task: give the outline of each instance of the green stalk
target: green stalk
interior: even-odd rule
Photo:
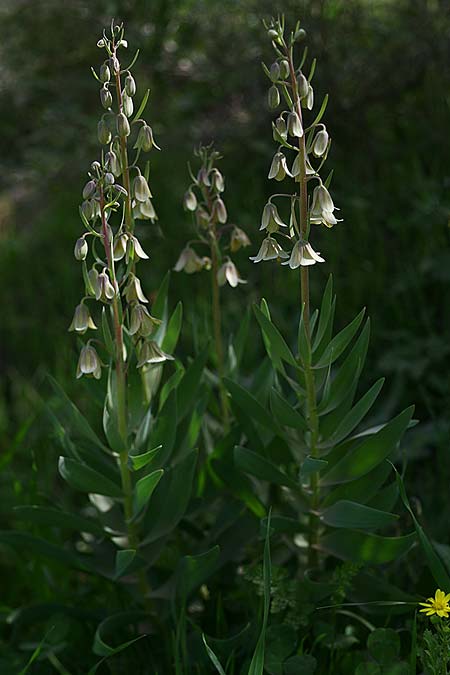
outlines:
[[[319,433],[319,420],[317,410],[317,398],[314,372],[309,361],[303,364],[306,390],[307,419],[310,431],[310,443],[309,452],[311,457],[317,457],[318,452],[317,448]],[[319,536],[319,528],[320,524],[317,513],[320,497],[320,488],[317,473],[313,473],[311,477],[311,484],[309,529],[308,566],[313,567],[318,565],[319,559],[317,547]],[[308,200],[306,166],[306,154],[305,133],[298,141],[298,152],[300,160],[300,171],[298,179],[300,192],[299,209],[300,235],[303,240],[307,240],[308,230]],[[300,276],[301,286],[301,303],[305,334],[309,347],[307,351],[311,352],[310,310],[309,287],[309,267],[301,266]],[[285,46],[289,66],[294,105],[303,127],[301,103],[298,90],[292,51]]]
[[[227,432],[229,428],[229,415],[227,394],[223,383],[224,371],[224,353],[222,337],[222,325],[220,301],[220,291],[217,276],[219,267],[218,260],[217,244],[215,232],[210,232],[210,245],[212,268],[212,301],[214,334],[219,382],[219,391],[223,422],[224,431]]]

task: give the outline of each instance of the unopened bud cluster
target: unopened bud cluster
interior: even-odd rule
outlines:
[[[150,338],[159,322],[152,317],[146,306],[148,302],[136,272],[136,263],[148,257],[135,233],[135,221],[153,221],[157,219],[147,175],[143,175],[137,163],[141,154],[158,148],[151,126],[141,118],[133,118],[137,88],[131,70],[136,58],[128,65],[121,64],[128,46],[122,26],[112,24],[110,35],[103,34],[97,45],[106,51],[106,58],[94,75],[100,86],[100,101],[103,111],[97,127],[98,141],[102,147],[98,161],[93,162],[88,173],[88,179],[82,190],[80,214],[85,230],[75,243],[74,257],[81,262],[85,287],[85,294],[76,308],[69,330],[81,335],[98,328],[87,305],[96,300],[111,309],[110,315],[113,329],[110,333],[123,336],[123,331],[128,332],[136,348],[136,359],[138,367],[170,358]],[[99,340],[91,339],[82,347],[78,363],[77,378],[86,375],[100,378],[103,365],[94,343],[104,349],[105,345]],[[143,110],[148,97],[148,92],[139,108]],[[88,262],[91,251],[93,262]],[[129,158],[134,149],[134,159]]]
[[[228,214],[223,198],[225,187],[224,177],[215,165],[221,156],[210,147],[200,147],[196,154],[200,159],[201,165],[196,175],[191,173],[192,182],[185,194],[183,202],[185,210],[192,213],[197,234],[197,239],[188,243],[181,253],[174,268],[175,271],[182,271],[191,274],[205,269],[209,271],[213,267],[211,258],[215,256],[218,262],[216,272],[218,284],[222,286],[227,283],[233,288],[242,283],[246,283],[240,276],[236,267],[228,253],[233,253],[251,244],[249,238],[241,228],[228,222]],[[197,254],[194,244],[199,245],[206,245],[211,253],[211,257]]]
[[[278,192],[271,196],[263,209],[260,230],[265,231],[266,235],[257,254],[249,259],[255,261],[276,260],[293,269],[325,261],[314,249],[310,241],[311,225],[324,225],[330,228],[338,222],[335,213],[336,208],[329,192],[327,182],[323,182],[319,173],[327,157],[331,142],[326,127],[321,121],[326,106],[327,98],[323,103],[313,122],[305,127],[303,116],[305,111],[311,111],[314,106],[314,92],[311,82],[315,68],[314,61],[308,77],[302,72],[306,51],[299,66],[294,65],[293,56],[295,44],[305,39],[306,34],[299,24],[289,36],[285,36],[284,17],[271,22],[266,28],[277,58],[269,68],[264,65],[264,70],[270,81],[268,104],[271,109],[278,109],[282,100],[286,102],[286,109],[280,112],[272,124],[273,136],[278,145],[269,169],[268,178],[281,183],[287,178],[295,181],[299,188],[295,194]],[[308,190],[311,180],[316,183],[311,195]]]

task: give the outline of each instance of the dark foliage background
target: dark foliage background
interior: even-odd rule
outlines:
[[[196,144],[213,140],[224,156],[222,167],[227,183],[225,196],[231,216],[259,246],[259,218],[268,188],[266,177],[273,149],[265,81],[259,62],[272,56],[261,20],[277,10],[286,12],[288,24],[300,16],[309,36],[310,54],[319,58],[315,84],[317,100],[330,93],[327,120],[333,143],[328,164],[334,169],[333,194],[345,221],[331,231],[321,230],[319,246],[328,263],[313,271],[313,295],[319,297],[328,273],[333,270],[339,301],[338,317],[342,324],[366,304],[374,323],[366,377],[388,376],[387,413],[415,401],[421,424],[410,445],[409,490],[421,500],[429,529],[436,538],[448,543],[446,511],[449,479],[450,337],[449,160],[450,2],[446,0],[283,0],[275,5],[267,0],[70,0],[3,0],[0,9],[2,36],[0,44],[0,379],[0,496],[0,519],[6,528],[12,502],[33,502],[33,495],[44,489],[54,472],[54,452],[49,448],[47,420],[40,405],[42,374],[48,370],[82,402],[84,388],[74,382],[76,358],[74,341],[66,331],[81,291],[81,278],[71,250],[80,230],[78,206],[86,169],[97,154],[96,124],[100,111],[97,86],[89,71],[101,58],[96,41],[112,17],[125,21],[130,48],[142,49],[135,74],[140,92],[152,89],[148,115],[163,152],[152,154],[151,181],[160,218],[158,227],[142,228],[142,239],[152,254],[145,285],[156,290],[166,269],[173,266],[189,232],[189,221],[180,204],[188,181],[186,165]],[[235,332],[245,307],[264,295],[270,301],[279,324],[293,337],[298,300],[298,277],[268,264],[254,267],[243,253],[237,263],[249,285],[224,292],[227,331]],[[171,298],[184,300],[186,316],[181,349],[186,358],[209,330],[201,318],[210,299],[202,276],[173,275]],[[249,371],[262,355],[257,344],[246,362]]]

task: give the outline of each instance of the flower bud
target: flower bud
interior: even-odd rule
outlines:
[[[231,260],[228,260],[221,266],[217,273],[217,279],[219,286],[223,286],[227,281],[230,286],[234,288],[240,283],[247,283],[246,281],[240,278],[237,268]]]
[[[211,183],[209,173],[206,167],[201,167],[198,172],[197,177],[197,181],[201,184],[202,184],[206,187],[210,187]]]
[[[118,59],[114,54],[109,60],[109,64],[111,69],[114,73],[119,73],[120,71],[120,63]]]
[[[125,88],[126,94],[130,97],[134,96],[136,92],[136,84],[134,79],[131,74],[128,74],[126,78],[125,79]]]
[[[114,239],[113,252],[113,257],[114,261],[119,261],[125,256],[127,244],[127,235],[121,234]]]
[[[102,106],[106,109],[110,108],[112,104],[112,96],[109,90],[105,85],[100,91],[100,98]]]
[[[95,204],[94,200],[86,200],[82,202],[81,206],[81,210],[83,215],[88,221],[93,219],[95,215]]]
[[[294,36],[294,40],[296,41],[300,41],[303,40],[306,36],[306,32],[304,29],[300,28],[295,32]]]
[[[75,244],[74,251],[74,255],[75,259],[79,261],[83,261],[86,259],[88,252],[88,245],[86,240],[84,236],[78,239]]]
[[[227,211],[224,203],[221,198],[217,198],[213,203],[212,212],[212,217],[217,219],[220,224],[225,224],[227,220]]]
[[[94,180],[89,180],[85,185],[82,192],[83,199],[88,199],[94,195],[96,190],[96,181]]]
[[[277,133],[283,140],[287,140],[287,127],[284,118],[280,116],[280,117],[276,119],[274,126],[273,136],[275,141],[279,140]]]
[[[124,94],[122,100],[123,111],[128,118],[132,116],[134,108],[133,101],[133,99],[125,93]]]
[[[288,132],[291,136],[299,138],[303,136],[303,130],[301,122],[298,114],[294,110],[288,114],[287,121],[287,128]]]
[[[101,167],[100,163],[97,161],[93,161],[91,164],[91,171],[95,173],[97,173],[99,170],[100,172]]]
[[[300,98],[303,98],[307,96],[309,89],[309,83],[307,79],[301,71],[298,74],[297,78],[297,82],[298,90]]]
[[[104,181],[106,186],[114,185],[115,181],[115,179],[114,175],[110,172],[106,172],[104,176]]]
[[[278,32],[274,29],[269,29],[267,35],[268,33],[268,37],[272,40],[276,40],[278,37]]]
[[[230,243],[230,248],[232,252],[236,252],[241,248],[250,245],[250,240],[246,233],[239,227],[235,226],[232,231]]]
[[[101,300],[103,302],[107,302],[113,299],[115,295],[115,290],[112,284],[106,271],[104,271],[98,274],[96,286],[94,289],[95,291],[95,296],[97,300]]]
[[[270,71],[270,79],[274,82],[278,81],[280,78],[280,66],[278,62],[274,62],[271,66]]]
[[[224,179],[221,173],[218,169],[214,168],[211,173],[211,182],[213,189],[217,191],[218,192],[223,192],[224,190]]]
[[[198,202],[195,193],[191,190],[193,189],[189,189],[185,194],[183,200],[183,205],[185,209],[186,210],[191,211],[195,211]]]
[[[329,136],[326,129],[321,129],[317,134],[313,142],[312,148],[312,152],[315,157],[319,157],[323,156],[328,146]]]
[[[129,136],[130,132],[130,126],[127,118],[125,114],[122,112],[118,114],[116,119],[118,135],[123,138]]]
[[[311,84],[309,84],[308,91],[307,95],[304,101],[302,101],[302,105],[308,109],[308,110],[312,110],[314,103],[314,92]]]
[[[200,258],[194,250],[190,246],[186,246],[181,253],[175,265],[174,270],[177,272],[184,271],[189,274],[198,272],[205,268],[209,269],[208,264],[210,261],[206,258]]]
[[[107,165],[110,169],[116,178],[121,175],[121,169],[119,159],[114,151],[109,151],[105,156],[105,161]]]
[[[95,348],[89,345],[85,345],[81,350],[77,368],[77,379],[85,375],[92,376],[97,379],[100,379],[101,375],[101,362]]]
[[[110,81],[111,75],[110,70],[107,64],[105,62],[100,68],[100,80],[105,83]]]
[[[269,90],[268,95],[268,103],[270,108],[274,109],[278,107],[280,103],[280,95],[278,89],[275,85],[272,85]]]
[[[78,333],[83,334],[89,329],[97,330],[97,328],[90,314],[88,307],[82,302],[76,307],[72,321],[68,330],[71,332],[74,331]]]
[[[104,119],[103,118],[99,121],[97,130],[98,132],[98,139],[100,143],[104,145],[108,144],[111,140],[111,133]]]
[[[281,79],[287,79],[290,73],[289,65],[288,60],[284,59],[280,61],[280,75]]]
[[[129,236],[127,241],[126,254],[126,260],[127,265],[130,259],[134,259],[135,255],[139,259],[148,259],[149,257],[145,252],[136,236]]]
[[[125,296],[128,303],[134,303],[138,302],[143,303],[148,303],[148,300],[143,293],[140,280],[136,276],[132,274],[127,285],[125,289]]]
[[[133,192],[136,200],[140,202],[144,202],[153,196],[152,195],[146,180],[142,175],[138,175],[133,182]]]

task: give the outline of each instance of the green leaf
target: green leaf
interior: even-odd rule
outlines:
[[[376,509],[354,502],[346,500],[342,500],[337,502],[321,513],[321,520],[327,525],[338,528],[363,529],[367,529],[383,527],[391,524],[398,520],[397,515]]]
[[[179,301],[168,323],[166,332],[161,346],[164,351],[169,354],[172,354],[176,347],[180,334],[182,322],[182,303]]]
[[[382,485],[383,485],[391,471],[390,463],[385,460],[371,471],[360,478],[348,483],[341,484],[330,492],[325,498],[323,502],[323,506],[328,506],[341,499],[347,499],[361,503],[368,503],[374,496],[378,494]]]
[[[267,626],[270,606],[271,588],[271,568],[270,545],[270,520],[271,514],[269,510],[264,550],[263,573],[264,604],[263,611],[263,620],[260,634],[252,659],[249,669],[248,675],[263,675],[264,667],[265,643]]]
[[[318,546],[320,550],[333,555],[340,559],[367,564],[381,564],[391,562],[406,554],[416,541],[415,533],[399,537],[384,537],[379,535],[362,533],[358,531],[344,530],[338,530],[330,533],[321,538]]]
[[[244,353],[245,346],[247,341],[250,323],[251,313],[248,307],[243,319],[240,323],[238,331],[236,336],[233,342],[233,347],[236,360],[236,367],[238,368],[241,364]]]
[[[161,390],[159,398],[159,410],[161,410],[164,404],[168,398],[170,393],[177,388],[185,372],[184,367],[178,367],[175,371],[168,379],[164,384]]]
[[[329,327],[330,322],[333,318],[332,314],[333,300],[333,279],[330,273],[323,295],[319,315],[319,321],[317,330],[312,347],[313,351],[317,349],[321,343]]]
[[[271,462],[260,455],[244,447],[236,446],[234,450],[234,457],[236,465],[242,470],[262,480],[275,484],[289,487],[297,492],[301,491],[300,486],[292,479],[281,471]]]
[[[196,403],[196,397],[200,384],[202,375],[208,356],[208,346],[194,360],[187,369],[177,388],[178,419],[181,420]]]
[[[388,628],[376,628],[369,636],[367,642],[368,649],[372,657],[382,666],[388,666],[397,660],[400,654],[400,638],[398,634],[395,630]]]
[[[32,554],[53,560],[67,567],[78,569],[85,571],[92,571],[88,562],[70,551],[65,549],[42,538],[24,532],[12,531],[0,531],[0,543],[6,544],[17,550],[23,550],[27,556]]]
[[[149,97],[150,91],[151,90],[147,89],[145,94],[144,95],[140,105],[133,119],[133,122],[136,122],[141,116],[144,111],[145,108]]]
[[[254,311],[258,322],[265,338],[266,346],[269,356],[274,363],[278,362],[280,359],[285,361],[290,365],[298,368],[298,365],[293,355],[281,334],[271,321],[261,310],[257,305],[254,305]]]
[[[220,551],[219,545],[217,545],[209,550],[201,554],[193,556],[185,556],[181,559],[178,571],[178,591],[185,602],[187,597],[211,576],[216,569]]]
[[[285,426],[299,430],[304,431],[308,430],[307,424],[301,413],[295,410],[273,387],[270,392],[270,405],[272,413],[274,417],[280,425]]]
[[[128,461],[128,465],[134,472],[144,467],[152,461],[163,446],[161,444],[156,447],[148,451],[138,455],[129,455]]]
[[[115,348],[110,329],[107,315],[105,306],[102,309],[102,331],[105,344],[110,356],[114,356]]]
[[[134,493],[134,516],[140,513],[143,507],[147,504],[164,473],[164,469],[158,469],[138,480],[135,486]]]
[[[127,549],[123,550],[117,551],[115,561],[115,573],[114,578],[117,579],[121,577],[126,571],[129,567],[133,561],[136,555],[136,549]]]
[[[333,338],[325,349],[321,357],[313,366],[313,368],[318,369],[325,367],[337,360],[344,351],[356,333],[363,319],[365,312],[365,308],[363,308],[353,321],[349,324]]]
[[[59,473],[68,484],[75,489],[86,492],[104,495],[120,499],[123,496],[121,487],[85,464],[66,457],[60,456],[58,462]]]
[[[51,507],[46,507],[34,505],[22,506],[14,507],[14,516],[29,523],[35,523],[52,527],[60,527],[64,529],[74,530],[78,532],[87,532],[99,536],[104,536],[104,532],[102,527],[96,520]]]
[[[445,589],[450,588],[450,577],[439,555],[417,519],[411,507],[407,496],[402,478],[396,468],[392,465],[396,475],[400,496],[405,507],[408,511],[411,517],[419,540],[428,562],[429,569],[438,587]]]
[[[108,448],[101,441],[91,427],[89,423],[72,402],[57,382],[52,376],[47,375],[49,381],[58,398],[62,405],[62,409],[56,410],[56,415],[65,430],[74,435],[74,438],[79,437],[86,439],[104,451],[109,452]]]
[[[108,374],[107,389],[103,412],[103,427],[105,435],[112,450],[119,453],[123,450],[124,445],[124,441],[121,437],[118,424],[117,403],[118,399],[117,388],[117,380],[116,371],[110,367]]]
[[[106,642],[108,634],[116,631],[123,634],[124,627],[138,624],[147,618],[147,613],[143,611],[126,611],[108,616],[97,628],[94,638],[93,652],[100,656],[111,656],[122,651],[138,640],[146,636],[142,635],[127,641],[119,645],[114,647]],[[96,672],[97,664],[94,670],[90,671],[89,675]]]
[[[211,661],[219,674],[220,675],[226,675],[217,657],[207,643],[206,638],[204,633],[202,633],[202,639],[206,649],[208,655]]]
[[[284,664],[284,675],[305,675],[314,675],[317,667],[317,661],[311,654],[304,654],[300,655],[296,655],[288,659]]]
[[[372,406],[379,394],[385,380],[381,378],[374,384],[358,402],[344,417],[339,425],[328,441],[319,447],[328,447],[336,445],[345,439],[358,425],[364,418]]]
[[[300,474],[302,478],[307,477],[314,473],[318,472],[324,469],[328,466],[328,461],[319,459],[309,456],[307,456],[301,465]]]
[[[155,447],[163,447],[156,459],[155,466],[158,468],[165,466],[169,460],[173,452],[176,437],[177,427],[179,422],[177,404],[177,393],[174,389],[169,395],[161,410],[159,412],[150,436],[150,444]]]
[[[298,348],[301,361],[304,367],[311,365],[311,343],[306,331],[306,328],[304,318],[304,305],[302,308],[299,325],[298,334]]]
[[[182,460],[174,466],[166,470],[155,490],[152,499],[152,509],[147,511],[142,528],[145,534],[143,545],[153,542],[171,532],[176,526],[184,515],[190,499],[197,460],[197,451],[193,450]]]
[[[209,464],[209,469],[215,484],[219,487],[220,491],[224,493],[230,493],[237,498],[243,501],[246,506],[256,517],[261,518],[266,515],[265,507],[254,493],[254,489],[252,484],[246,475],[238,471],[236,466],[225,459],[221,459],[213,457]]]
[[[27,663],[23,669],[17,675],[25,675],[28,673],[31,666],[38,658],[44,646],[48,636],[54,629],[53,625],[46,633],[41,641],[37,647],[36,647]]]
[[[224,378],[224,383],[236,404],[240,407],[242,411],[254,421],[275,433],[277,429],[276,423],[271,417],[267,410],[257,401],[253,395],[237,383],[227,378]]]
[[[336,463],[321,481],[323,485],[331,485],[351,481],[363,476],[373,469],[393,452],[405,431],[412,416],[414,408],[409,407],[392,420],[383,428],[375,434],[366,438],[353,450],[346,453],[343,458]]]
[[[152,314],[157,318],[163,321],[167,320],[166,319],[167,313],[167,301],[170,278],[170,272],[167,272],[158,290],[156,299],[152,307]]]

